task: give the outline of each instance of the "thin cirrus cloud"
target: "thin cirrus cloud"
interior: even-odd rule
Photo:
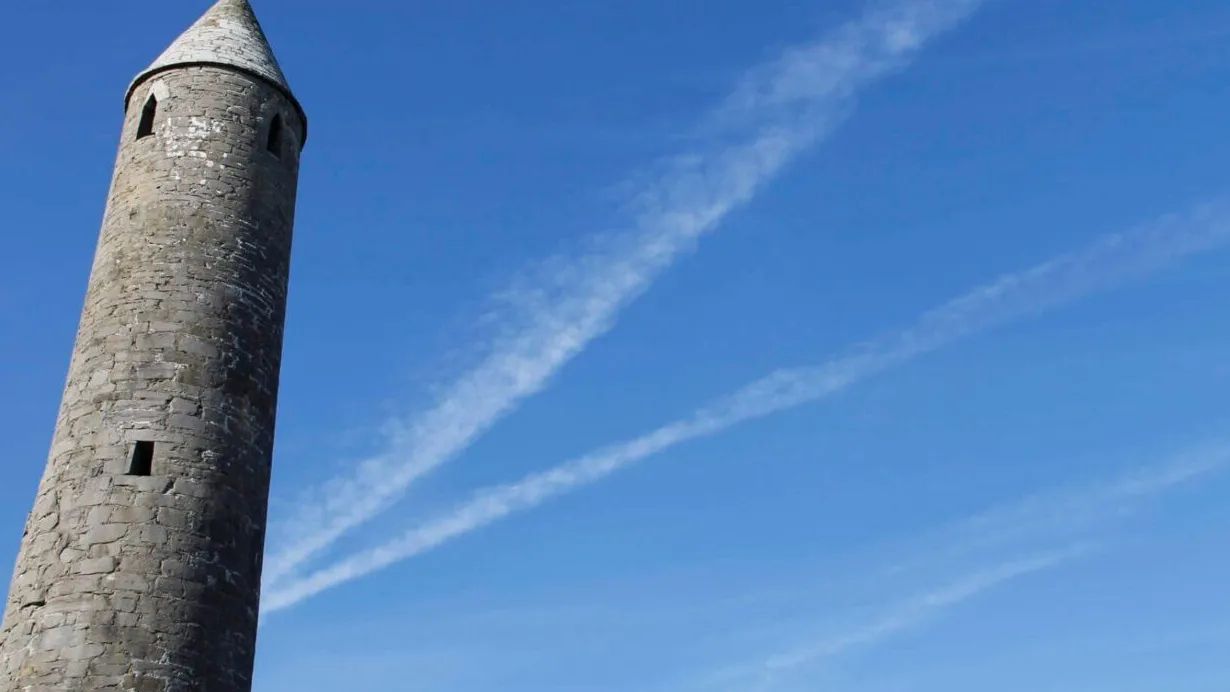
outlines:
[[[742,663],[721,665],[692,679],[695,684],[682,684],[682,689],[731,690],[765,692],[774,689],[792,689],[800,674],[848,654],[882,645],[895,637],[933,622],[949,611],[997,587],[1103,553],[1108,543],[1097,532],[1136,513],[1152,500],[1221,472],[1230,464],[1230,442],[1216,438],[1187,448],[1163,461],[1136,468],[1111,480],[1048,491],[967,518],[938,532],[916,538],[907,553],[892,562],[893,568],[862,576],[864,583],[889,574],[916,573],[909,581],[924,581],[915,575],[932,573],[931,564],[941,567],[940,577],[926,577],[925,582],[939,582],[941,587],[909,586],[916,595],[905,599],[887,598],[897,604],[861,622],[781,647],[777,652]]]
[[[1214,439],[1186,449],[1164,462],[1141,467],[1108,481],[1045,492],[966,518],[955,524],[943,527],[926,538],[919,550],[904,556],[887,570],[886,575],[906,572],[923,564],[937,562],[954,562],[986,551],[1009,549],[1024,551],[1038,548],[1039,544],[1072,539],[1091,534],[1131,515],[1147,501],[1178,488],[1206,480],[1225,470],[1230,463],[1230,440]]]
[[[877,620],[852,630],[804,644],[787,651],[770,656],[759,665],[761,675],[755,692],[766,692],[790,672],[846,654],[855,649],[871,647],[923,624],[944,612],[1006,583],[1061,566],[1084,555],[1087,551],[1082,546],[1049,552],[1000,563],[953,580],[938,589],[925,593],[903,603]]]
[[[456,456],[523,400],[542,390],[566,363],[613,326],[617,314],[733,210],[747,203],[795,158],[829,134],[850,111],[858,91],[905,66],[929,40],[958,25],[981,5],[984,0],[900,0],[881,4],[817,41],[785,50],[778,59],[749,71],[701,127],[706,143],[667,162],[666,171],[632,196],[634,230],[599,251],[554,262],[527,286],[519,286],[501,298],[511,305],[498,337],[481,349],[488,356],[449,386],[431,409],[394,425],[382,452],[362,463],[355,475],[336,478],[296,507],[292,520],[278,524],[272,538],[279,543],[264,566],[265,584],[276,585],[343,536],[394,505],[413,482]]]
[[[1075,493],[1050,495],[972,518],[965,525],[970,541],[957,544],[933,558],[949,559],[952,554],[987,548],[1026,536],[1045,541],[1080,539],[1102,521],[1090,521],[1095,517],[1105,520],[1122,518],[1140,507],[1143,502],[1224,469],[1230,458],[1230,445],[1218,441],[1187,453],[1158,467],[1144,469],[1105,485],[1087,488]],[[1064,565],[1098,550],[1095,544],[1078,544],[1073,547],[1039,553],[1029,558],[1002,562],[950,581],[947,586],[906,602],[889,614],[864,627],[796,647],[765,659],[761,666],[766,673],[774,674],[841,654],[858,647],[878,644],[892,636],[921,625],[942,612],[1006,582]],[[1002,524],[1009,519],[1018,523],[1010,529]]]
[[[1220,199],[1183,214],[1171,214],[1127,232],[1102,236],[1085,248],[1055,258],[1021,272],[1006,275],[926,313],[905,330],[865,344],[820,366],[779,370],[683,418],[634,439],[610,446],[510,484],[479,490],[471,500],[381,546],[354,555],[270,591],[262,606],[266,612],[283,609],[321,592],[422,553],[509,516],[538,506],[551,498],[598,481],[626,467],[685,442],[713,435],[741,423],[833,395],[870,376],[1005,322],[1035,314],[1167,268],[1186,257],[1224,246],[1230,239],[1230,206]]]
[[[685,690],[703,690],[707,692],[768,692],[779,689],[821,689],[814,679],[800,680],[806,670],[813,679],[818,667],[859,651],[865,651],[886,644],[895,637],[917,629],[943,616],[946,612],[1010,582],[1063,566],[1086,555],[1090,549],[1079,545],[1066,549],[1040,552],[1017,558],[1000,561],[944,580],[940,586],[914,594],[862,622],[856,622],[834,631],[791,644],[774,653],[735,664],[726,663],[682,681],[674,680],[660,689]]]

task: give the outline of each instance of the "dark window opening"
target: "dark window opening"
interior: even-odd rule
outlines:
[[[154,443],[150,441],[140,441],[135,444],[132,457],[130,464],[129,475],[147,477],[152,475],[152,470],[154,451]]]
[[[283,135],[283,126],[280,114],[274,116],[270,126],[267,144],[267,150],[279,157],[281,156]]]
[[[155,96],[151,95],[145,105],[142,112],[137,134],[137,139],[147,137],[153,134],[154,123],[157,112],[157,100]]]

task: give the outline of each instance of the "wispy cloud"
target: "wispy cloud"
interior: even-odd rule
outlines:
[[[923,315],[914,325],[894,335],[867,343],[821,366],[780,370],[689,416],[634,439],[592,453],[511,484],[482,490],[470,501],[384,545],[349,557],[299,580],[271,589],[263,605],[266,612],[279,610],[325,590],[419,554],[520,511],[533,508],[551,498],[606,477],[623,468],[682,443],[721,432],[734,425],[832,395],[861,380],[899,364],[1012,319],[1018,319],[1155,272],[1193,254],[1216,248],[1230,241],[1230,212],[1223,201],[1205,205],[1185,215],[1171,215],[1128,232],[1104,236],[1084,249],[1063,255],[1019,273],[1007,275]]]
[[[876,646],[897,635],[925,624],[938,615],[1005,583],[1063,565],[1085,554],[1085,549],[1079,547],[1031,556],[998,564],[958,578],[939,588],[906,601],[874,621],[846,632],[807,643],[769,657],[757,666],[760,680],[754,689],[761,692],[771,689],[780,677],[808,665],[814,665],[859,649]]]
[[[924,565],[940,562],[954,562],[990,551],[1014,550],[1020,552],[1039,549],[1040,546],[1091,535],[1135,513],[1146,501],[1182,487],[1193,485],[1224,471],[1230,464],[1230,439],[1214,439],[1186,449],[1163,462],[1136,468],[1115,479],[1045,491],[1012,504],[1001,506],[937,529],[925,540],[916,540],[920,548],[902,554],[901,558],[886,570],[886,574],[905,573]]]
[[[797,638],[803,643],[782,646],[777,652],[733,665],[726,663],[681,686],[688,689],[723,689],[762,692],[781,687],[792,689],[790,678],[806,669],[885,644],[898,635],[929,624],[952,609],[998,586],[1104,552],[1106,537],[1096,530],[1130,517],[1148,502],[1230,466],[1230,444],[1223,438],[1190,447],[1164,460],[1131,470],[1114,479],[1042,492],[1019,501],[981,512],[945,529],[913,538],[906,554],[925,554],[921,561],[932,568],[908,567],[909,555],[897,555],[890,573],[907,573],[908,591],[923,594],[905,599],[885,598],[897,605],[823,635]],[[876,582],[877,569],[860,577],[863,582]],[[918,582],[942,583],[937,590],[917,586]],[[818,689],[812,683],[804,689]],[[677,681],[670,687],[681,688]]]
[[[300,507],[292,521],[276,527],[270,538],[276,542],[264,570],[266,584],[276,584],[348,532],[359,527],[396,503],[415,480],[450,460],[526,398],[542,390],[560,368],[611,327],[619,311],[646,290],[653,280],[735,209],[746,204],[793,159],[827,135],[850,112],[856,92],[907,64],[926,41],[957,25],[981,4],[983,0],[901,0],[881,4],[819,41],[789,49],[776,60],[749,72],[703,125],[705,143],[665,163],[665,171],[633,196],[634,230],[585,256],[550,261],[539,276],[501,297],[510,304],[499,336],[482,351],[489,354],[478,366],[450,385],[430,410],[395,425],[382,452],[362,463],[357,474],[336,479]]]
[[[1145,500],[1219,472],[1230,462],[1230,443],[1224,440],[1214,440],[1184,451],[1164,464],[1141,468],[1112,481],[1060,492],[1050,492],[1026,499],[1014,506],[1002,508],[972,517],[956,528],[967,538],[960,543],[966,549],[975,549],[1067,533],[1088,531],[1131,513]]]

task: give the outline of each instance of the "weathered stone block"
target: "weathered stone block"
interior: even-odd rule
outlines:
[[[131,527],[127,524],[103,524],[92,526],[82,540],[82,544],[88,547],[97,544],[102,544],[111,543],[119,540],[127,534]]]
[[[113,557],[103,557],[105,558],[89,559],[83,560],[77,563],[76,572],[83,575],[102,574],[106,574],[114,571],[117,565],[117,560]]]

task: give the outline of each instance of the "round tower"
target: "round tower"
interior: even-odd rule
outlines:
[[[307,122],[246,0],[220,0],[131,84],[115,170],[47,467],[24,535],[0,633],[0,692],[125,690],[139,692],[250,691],[300,150],[306,137]]]

